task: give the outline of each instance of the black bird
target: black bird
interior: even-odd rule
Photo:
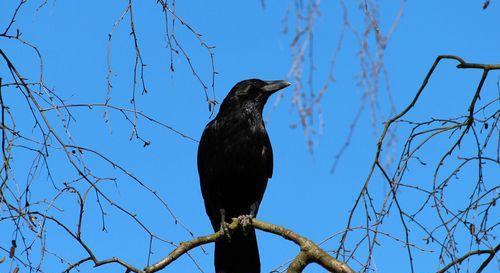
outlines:
[[[273,93],[290,85],[288,81],[264,81],[257,79],[249,79],[237,83],[231,90],[222,103],[216,117],[207,124],[201,138],[198,149],[198,170],[201,188],[207,214],[215,231],[225,227],[234,217],[245,216],[256,217],[268,180],[272,176],[273,168],[273,158],[272,147],[264,125],[262,114],[264,106],[268,99]],[[231,234],[230,238],[218,240],[215,244],[215,256],[214,261],[216,273],[260,273],[260,262],[257,242],[254,228],[250,228],[244,232],[238,231]]]

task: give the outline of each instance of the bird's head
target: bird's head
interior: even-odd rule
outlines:
[[[291,84],[287,81],[280,80],[272,81],[265,81],[258,79],[248,79],[240,82],[235,85],[228,94],[221,105],[219,112],[231,112],[234,110],[257,111],[261,114],[265,104],[270,96],[277,91],[287,87]]]

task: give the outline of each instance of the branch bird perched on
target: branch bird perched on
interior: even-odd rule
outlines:
[[[237,83],[231,90],[222,103],[216,117],[206,125],[200,141],[198,151],[198,170],[201,188],[206,210],[214,230],[224,229],[228,236],[226,225],[233,218],[242,216],[247,217],[256,217],[268,180],[272,176],[273,168],[273,156],[271,144],[265,128],[262,116],[263,109],[268,99],[273,93],[290,85],[288,81],[264,81],[256,79],[249,79]],[[239,231],[232,233],[230,238],[218,240],[215,244],[215,256],[214,261],[216,273],[260,273],[260,262],[257,242],[254,228],[248,228],[245,232]]]

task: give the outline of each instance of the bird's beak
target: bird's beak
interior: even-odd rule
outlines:
[[[265,81],[265,86],[261,88],[263,91],[267,93],[268,92],[272,94],[273,93],[277,91],[287,87],[291,85],[291,83],[287,81],[279,80],[275,81]]]

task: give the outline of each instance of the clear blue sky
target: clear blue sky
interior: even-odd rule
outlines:
[[[267,126],[274,150],[274,175],[269,184],[258,218],[285,226],[317,242],[344,227],[351,207],[369,170],[378,133],[373,131],[368,110],[364,112],[349,149],[334,174],[330,173],[334,155],[342,145],[359,104],[362,88],[356,85],[359,68],[354,37],[348,33],[336,65],[336,80],[321,102],[325,124],[323,135],[315,139],[314,156],[308,152],[302,130],[290,128],[299,118],[291,106],[291,95],[285,91],[284,99],[275,109],[267,108]],[[486,11],[481,10],[481,1],[451,1],[410,1],[387,49],[385,58],[396,108],[400,111],[411,99],[436,56],[440,54],[456,54],[471,62],[500,63],[500,5],[494,0]],[[45,83],[70,103],[104,103],[106,92],[106,42],[113,24],[126,7],[126,1],[51,1],[37,13],[35,1],[28,4],[15,26],[22,26],[23,38],[37,45],[43,55]],[[103,109],[75,109],[76,122],[70,127],[76,143],[102,152],[122,165],[159,192],[182,222],[198,236],[211,232],[200,193],[196,165],[197,144],[170,131],[145,121],[139,121],[140,134],[152,144],[144,149],[139,141],[129,141],[131,128],[119,113],[112,113],[109,125],[103,121]],[[248,78],[285,79],[292,63],[289,45],[292,37],[281,33],[282,19],[287,6],[269,0],[264,10],[258,1],[192,1],[177,1],[177,13],[199,32],[207,43],[215,46],[216,94],[219,102],[237,81]],[[175,57],[175,73],[169,73],[169,52],[166,48],[163,18],[155,1],[136,1],[134,13],[140,46],[146,67],[145,74],[149,93],[137,99],[138,106],[143,112],[164,122],[198,140],[209,117],[202,90],[182,57]],[[117,256],[139,267],[146,265],[148,238],[128,217],[106,205],[108,232],[101,232],[98,206],[89,203],[84,236],[99,258]],[[463,113],[466,100],[470,98],[480,77],[480,71],[458,71],[453,62],[447,62],[440,67],[411,117],[417,120]],[[87,155],[88,164],[99,176],[120,178],[117,188],[111,184],[103,186],[120,203],[133,211],[159,235],[176,243],[191,238],[154,199],[130,180],[92,156]],[[111,45],[112,84],[111,104],[127,107],[132,88],[133,45],[126,18],[115,32]],[[322,14],[316,22],[317,89],[328,74],[328,61],[336,45],[342,20],[337,1],[323,1],[320,7]],[[298,250],[295,246],[275,236],[258,232],[263,272],[268,272],[292,258]],[[401,244],[384,239],[376,251],[375,262],[378,272],[409,272],[406,253]],[[33,52],[12,41],[0,40],[0,46],[17,62],[19,70],[30,78],[36,77],[38,66]],[[209,58],[196,40],[177,25],[178,35],[204,80],[211,81]],[[47,248],[75,261],[85,253],[53,225],[48,233]],[[441,268],[436,255],[416,251],[417,272],[431,272]],[[76,174],[62,162],[63,157],[56,155],[51,159],[56,181],[74,179]],[[207,273],[212,271],[212,245],[205,247],[206,254],[197,249],[192,254]],[[190,259],[183,257],[162,272],[197,272],[196,267]],[[4,25],[17,1],[3,0],[0,4],[0,26]],[[496,97],[498,74],[492,72],[485,85],[486,97]],[[17,179],[26,180],[24,172],[31,162],[32,157],[16,158]],[[35,179],[33,195],[43,195],[48,186],[45,173]],[[51,256],[42,267],[48,272],[58,272],[66,268]],[[173,247],[155,242],[153,261],[165,256]],[[399,6],[384,3],[380,11],[382,18],[393,18]],[[116,272],[121,269],[113,265],[94,270],[89,263],[80,267],[82,272]],[[0,245],[8,248],[11,239],[7,224],[0,226]],[[360,12],[351,4],[350,11],[354,24],[361,21]],[[409,178],[426,183],[428,169]],[[59,203],[69,212],[75,211],[68,196]],[[425,248],[421,233],[415,230],[413,241]],[[448,198],[459,201],[465,197],[457,189]],[[398,220],[393,216],[394,225],[387,225],[387,232],[399,230]],[[75,215],[54,212],[71,224]],[[497,166],[490,170],[490,184],[499,173]],[[336,249],[338,238],[325,245],[326,250]],[[411,195],[402,197],[409,207],[415,198]],[[8,99],[12,105],[23,102],[14,95]],[[497,265],[494,261],[485,272],[496,272]],[[6,67],[1,65],[0,76],[8,78]],[[322,272],[319,267],[311,266],[305,272]],[[472,172],[462,176],[461,183],[466,183]],[[19,125],[29,131],[31,123]],[[386,183],[378,177],[373,183]],[[463,245],[463,252],[469,251],[468,245]],[[8,267],[0,263],[2,273]]]

